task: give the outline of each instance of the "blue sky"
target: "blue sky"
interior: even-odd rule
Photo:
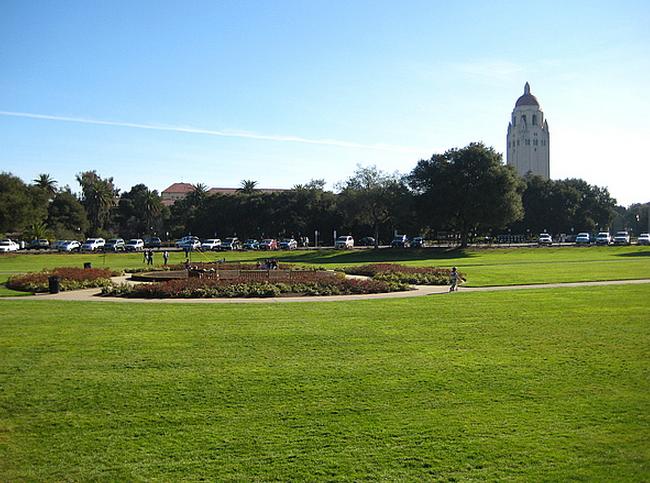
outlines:
[[[339,1],[72,1],[66,2],[6,0],[0,3],[0,167],[29,181],[44,171],[77,190],[73,176],[82,170],[95,169],[103,176],[113,176],[122,190],[141,182],[160,191],[176,180],[213,186],[238,186],[242,179],[254,179],[263,187],[286,187],[324,177],[330,186],[352,174],[356,165],[376,165],[386,171],[409,172],[420,158],[480,139],[504,153],[508,117],[527,80],[550,122],[552,178],[578,177],[605,187],[623,204],[649,201],[650,156],[644,142],[649,138],[650,2],[529,2]]]

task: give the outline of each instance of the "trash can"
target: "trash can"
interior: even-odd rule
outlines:
[[[90,262],[85,262],[84,265],[84,269],[91,269],[92,267],[92,263]]]
[[[50,276],[49,278],[48,276],[48,281],[49,293],[51,294],[55,294],[59,293],[60,289],[60,278],[57,276]]]

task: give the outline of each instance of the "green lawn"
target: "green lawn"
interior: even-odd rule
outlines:
[[[304,304],[227,305],[74,303],[21,300],[0,303],[0,481],[33,480],[316,480],[463,480],[644,481],[650,473],[650,323],[650,285],[440,295],[413,299]]]
[[[517,284],[650,278],[650,247],[629,247],[551,248],[522,248],[447,250],[430,249],[418,250],[397,250],[393,249],[344,251],[322,250],[265,253],[261,252],[195,253],[192,260],[209,261],[224,257],[230,261],[251,261],[273,256],[283,261],[337,268],[346,265],[390,261],[413,265],[450,267],[455,265],[468,276],[468,286],[504,285]],[[0,284],[4,283],[11,273],[19,273],[63,266],[82,266],[84,262],[91,262],[93,266],[119,269],[143,267],[142,254],[54,254],[50,255],[20,254],[0,257]],[[180,263],[185,259],[181,252],[172,252],[170,263]],[[16,293],[0,288],[0,296]],[[160,265],[163,259],[157,253],[156,264]]]

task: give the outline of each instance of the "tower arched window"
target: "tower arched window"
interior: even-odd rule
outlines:
[[[522,115],[521,118],[522,121],[525,125],[526,123],[526,115]]]
[[[532,117],[532,124],[535,125],[537,124],[537,117],[538,116],[534,115]]]

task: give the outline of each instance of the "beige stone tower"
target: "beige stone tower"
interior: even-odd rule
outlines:
[[[508,128],[507,135],[507,164],[514,166],[521,176],[531,173],[542,177],[546,179],[550,179],[549,136],[549,128],[536,97],[530,93],[530,87],[527,81],[524,88],[524,93],[516,102]]]

